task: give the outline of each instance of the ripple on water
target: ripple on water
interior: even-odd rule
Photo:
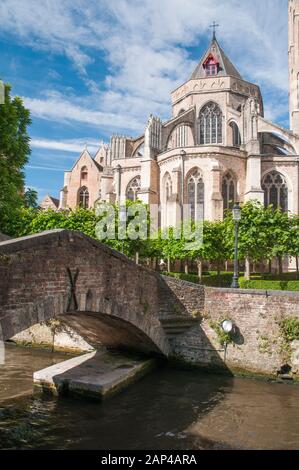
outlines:
[[[85,401],[36,396],[32,394],[32,372],[64,359],[65,356],[10,346],[7,350],[7,364],[0,368],[0,447],[8,449],[118,449],[122,448],[129,449],[253,449],[299,449],[299,386],[285,385],[252,380],[206,375],[196,371],[186,371],[163,368],[155,371],[119,394],[101,403]]]

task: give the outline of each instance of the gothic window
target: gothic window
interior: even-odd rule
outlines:
[[[234,147],[240,147],[241,143],[241,137],[240,132],[238,126],[235,122],[231,122],[230,125],[232,137],[232,143]]]
[[[138,192],[140,191],[141,185],[141,180],[139,175],[132,180],[131,181],[127,187],[126,194],[126,198],[134,202],[137,200],[138,196]]]
[[[227,173],[223,178],[222,183],[222,190],[223,204],[224,214],[227,209],[231,209],[233,207],[236,197],[236,188],[235,181],[231,173]]]
[[[81,181],[86,181],[88,177],[88,171],[86,166],[83,166],[81,170]]]
[[[264,192],[265,198],[265,206],[267,207],[271,204],[275,210],[279,208],[284,212],[288,212],[288,189],[286,181],[284,177],[280,173],[276,171],[272,171],[264,176],[262,183],[262,188]]]
[[[83,186],[85,187],[80,188],[79,193],[79,205],[83,208],[88,208],[89,206],[89,192],[87,188],[87,187]]]
[[[187,191],[188,201],[191,218],[194,222],[195,221],[203,220],[204,216],[204,184],[202,176],[199,170],[195,168],[189,175],[187,179]]]
[[[222,114],[221,110],[217,104],[212,102],[210,102],[203,107],[200,113],[199,118],[199,144],[217,144],[222,143]]]
[[[188,126],[187,126],[183,124],[178,126],[175,131],[175,148],[179,148],[183,147],[188,146]]]

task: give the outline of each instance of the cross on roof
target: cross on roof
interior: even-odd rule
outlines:
[[[216,28],[220,26],[219,24],[218,24],[214,21],[212,25],[210,25],[210,28],[213,28],[213,39],[216,39]]]

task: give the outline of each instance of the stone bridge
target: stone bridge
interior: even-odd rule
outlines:
[[[95,240],[75,231],[55,230],[31,236],[0,242],[0,331],[4,340],[8,339],[35,324],[55,318],[58,318],[70,326],[91,344],[95,346],[104,345],[109,348],[128,349],[168,356],[170,351],[169,338],[190,328],[195,321],[181,299],[177,297],[171,287],[171,281],[144,267],[138,266],[126,257]],[[198,290],[196,286],[196,297],[198,303]]]

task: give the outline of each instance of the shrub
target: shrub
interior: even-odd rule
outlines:
[[[292,341],[299,340],[299,319],[294,317],[289,317],[284,319],[279,323],[282,333],[284,339],[288,344],[292,342]]]
[[[164,275],[178,279],[198,284],[199,282],[198,276],[193,274],[178,273],[168,272],[163,272]]]
[[[246,289],[267,290],[271,290],[294,291],[299,291],[299,281],[274,280],[267,280],[255,279],[248,281],[241,277],[239,281],[241,288]]]

